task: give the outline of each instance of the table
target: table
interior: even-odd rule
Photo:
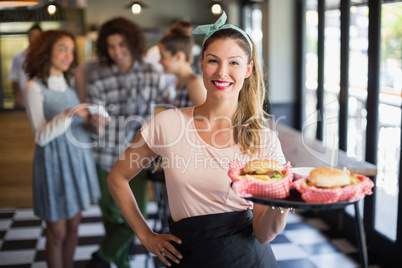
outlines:
[[[330,166],[332,150],[325,147],[320,140],[312,139],[306,139],[300,131],[281,124],[278,124],[272,129],[277,131],[279,139],[281,143],[283,152],[287,160],[291,161],[292,167],[321,167]],[[344,167],[348,168],[350,172],[366,176],[375,176],[377,173],[377,169],[375,165],[367,162],[359,161],[354,158],[347,156],[346,152],[338,149],[338,161],[335,167],[341,169]]]
[[[302,132],[281,124],[276,124],[272,129],[278,133],[278,137],[281,143],[283,152],[287,160],[291,162],[292,167],[321,167],[330,166],[332,153],[330,149],[326,148],[321,141],[314,139],[307,139],[303,136]],[[341,169],[345,167],[350,170],[350,172],[366,176],[375,176],[377,173],[377,169],[375,165],[367,162],[357,161],[356,159],[347,156],[346,151],[338,150],[337,154],[338,160],[335,167]],[[360,214],[358,202],[353,203],[355,211],[355,226],[357,233],[357,242],[359,250],[359,256],[362,267],[367,268],[368,266],[368,261],[366,241],[364,231],[364,226]]]

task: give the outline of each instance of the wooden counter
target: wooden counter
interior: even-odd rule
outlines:
[[[32,165],[35,146],[33,134],[25,111],[0,111],[0,208],[21,208],[32,207]]]
[[[331,165],[331,160],[332,150],[324,146],[321,141],[317,140],[306,139],[300,131],[281,124],[277,124],[275,129],[278,133],[278,137],[281,142],[283,152],[287,160],[291,162],[292,167],[323,167]],[[348,168],[353,173],[368,176],[374,176],[377,174],[377,170],[376,166],[368,162],[358,161],[352,157],[348,157],[344,151],[338,150],[337,153],[337,163],[335,163],[335,167],[342,169],[344,167]]]

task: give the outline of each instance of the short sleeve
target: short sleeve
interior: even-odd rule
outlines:
[[[178,109],[170,109],[159,113],[149,120],[141,129],[141,134],[143,138],[151,150],[155,153],[161,156],[167,155],[174,147],[179,146],[179,144],[185,137],[185,132],[186,120],[182,112]]]
[[[259,158],[264,158],[273,159],[283,164],[286,164],[286,160],[282,150],[281,144],[279,139],[276,134],[272,130],[268,128],[264,128],[262,132],[262,137],[261,148],[260,153],[263,155]]]

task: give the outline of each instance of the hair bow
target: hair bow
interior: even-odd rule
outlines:
[[[218,31],[224,29],[233,29],[239,32],[244,36],[248,43],[249,44],[251,53],[252,53],[252,49],[253,47],[250,39],[248,35],[243,30],[236,26],[231,24],[225,24],[226,20],[227,20],[227,16],[225,12],[223,12],[219,19],[213,24],[203,25],[201,25],[195,28],[192,32],[194,35],[198,35],[205,34],[204,40],[203,41],[202,46],[204,46],[205,41],[213,34]]]

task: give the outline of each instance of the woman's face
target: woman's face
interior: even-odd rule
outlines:
[[[167,51],[162,43],[159,43],[158,45],[160,53],[160,58],[159,63],[163,66],[164,70],[164,73],[169,74],[174,73],[174,68],[176,61],[175,57],[168,51]]]
[[[248,58],[243,49],[239,46],[237,42],[229,38],[224,39],[218,39],[209,44],[206,50],[205,50],[201,59],[201,69],[203,73],[203,80],[209,96],[212,95],[219,99],[236,98],[236,102],[244,81],[244,79],[250,76],[252,70],[253,62],[248,63]]]
[[[68,36],[64,36],[57,41],[53,46],[52,51],[51,61],[50,74],[58,76],[62,75],[64,72],[68,70],[74,58],[74,54],[75,46],[74,41]]]

